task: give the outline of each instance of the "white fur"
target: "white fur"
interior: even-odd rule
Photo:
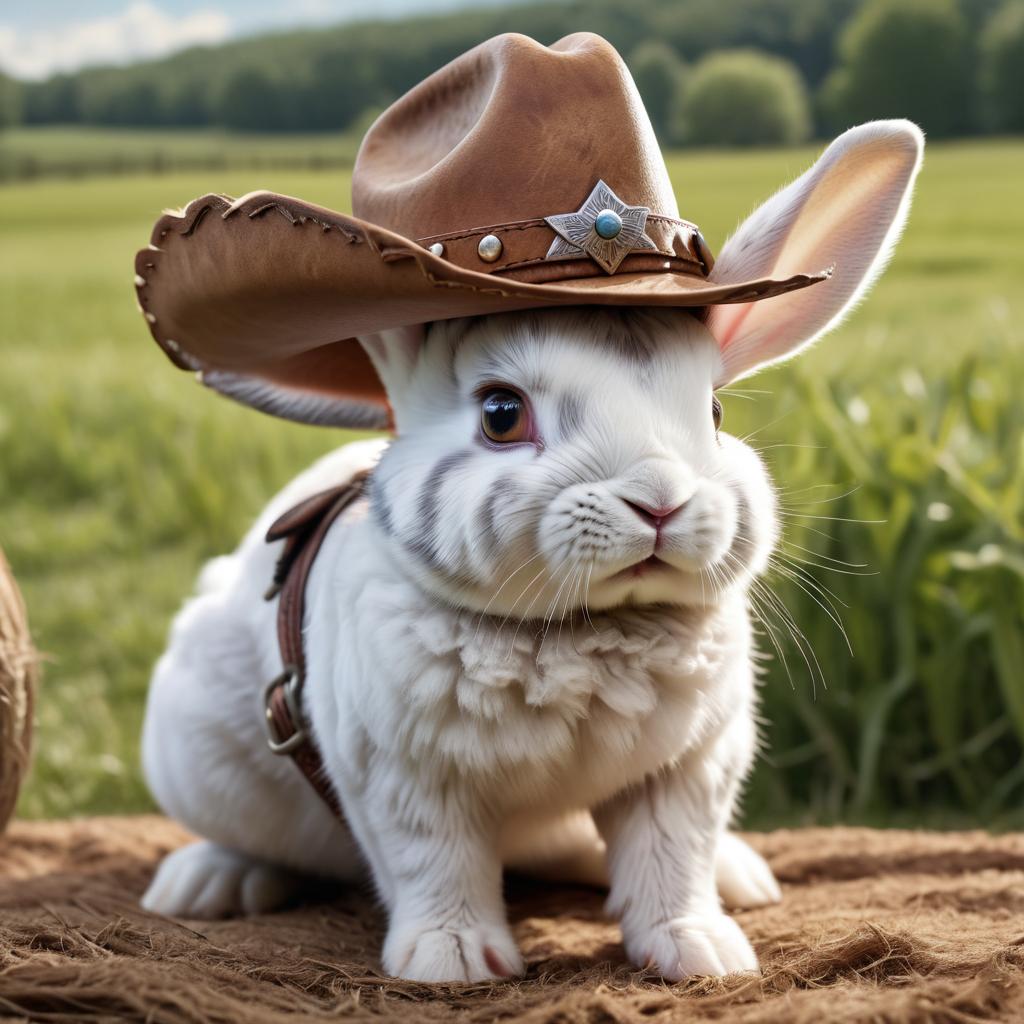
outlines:
[[[753,650],[745,587],[763,569],[777,531],[772,491],[757,455],[712,423],[712,387],[725,373],[720,348],[707,328],[686,312],[584,309],[515,314],[441,324],[364,339],[394,403],[397,440],[352,444],[323,459],[274,500],[232,556],[214,561],[176,621],[153,681],[145,725],[143,766],[161,806],[207,840],[167,858],[143,901],[151,910],[193,917],[268,910],[287,897],[296,871],[353,880],[368,869],[390,919],[382,960],[387,972],[423,981],[468,981],[518,974],[523,964],[506,922],[500,891],[503,863],[590,881],[610,880],[609,910],[620,918],[627,954],[671,978],[757,969],[751,945],[718,904],[757,905],[780,897],[767,864],[725,829],[755,751]],[[336,821],[292,763],[269,752],[263,738],[259,690],[281,670],[273,603],[261,600],[278,551],[262,539],[270,522],[299,499],[374,466],[369,497],[352,506],[328,533],[307,589],[305,710],[346,817]],[[530,443],[494,448],[480,436],[480,394],[497,383],[527,396],[536,430]],[[658,525],[634,506],[678,509]],[[636,567],[655,553],[661,562],[646,572]]]

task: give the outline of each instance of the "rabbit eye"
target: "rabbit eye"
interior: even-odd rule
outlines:
[[[506,389],[492,389],[483,396],[481,411],[481,427],[487,438],[496,443],[510,443],[528,440],[529,426],[524,400],[516,393]]]
[[[718,431],[721,427],[723,419],[723,408],[721,403],[717,396],[712,396],[712,416],[715,430]]]

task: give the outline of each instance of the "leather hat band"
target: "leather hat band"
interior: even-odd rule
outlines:
[[[424,248],[462,268],[537,283],[573,279],[602,273],[601,268],[583,252],[552,257],[550,253],[557,234],[544,217],[530,220],[485,226],[416,239]],[[671,272],[706,278],[715,262],[698,228],[688,221],[652,214],[647,216],[644,231],[653,247],[625,253],[617,273]]]

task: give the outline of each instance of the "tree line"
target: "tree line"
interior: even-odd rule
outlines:
[[[583,28],[606,36],[627,59],[660,137],[669,144],[759,144],[795,142],[874,117],[910,116],[934,137],[1024,131],[1024,0],[629,0],[574,0],[549,2],[286,33],[236,41],[214,48],[193,48],[170,57],[125,68],[90,69],[32,84],[0,78],[0,124],[78,124],[135,127],[219,127],[237,131],[358,131],[379,110],[437,68],[480,41],[503,31],[519,31],[546,43]]]

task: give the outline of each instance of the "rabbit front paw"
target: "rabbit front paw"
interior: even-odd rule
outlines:
[[[624,936],[627,953],[634,965],[656,969],[666,980],[677,981],[694,975],[721,976],[733,973],[759,971],[757,958],[748,940],[734,920],[717,910],[670,919],[644,929],[634,929]]]
[[[211,920],[246,914],[264,913],[277,909],[287,901],[297,885],[297,880],[286,872],[207,841],[200,841],[176,850],[164,858],[141,901],[144,909],[167,916]]]
[[[397,921],[389,930],[382,957],[384,969],[391,975],[414,981],[467,983],[513,977],[522,974],[524,967],[521,955],[505,924],[450,924],[435,926],[417,924],[403,925]]]

